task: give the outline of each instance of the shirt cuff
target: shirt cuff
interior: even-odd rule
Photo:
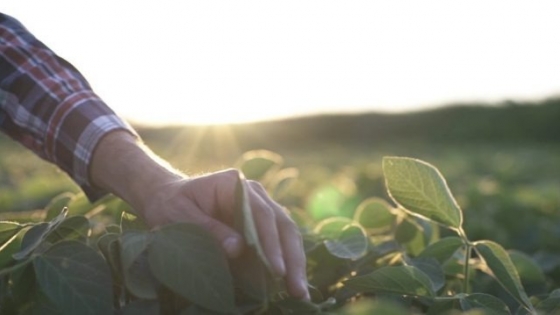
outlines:
[[[89,168],[96,146],[103,137],[110,132],[117,130],[126,130],[136,137],[138,136],[132,127],[120,118],[99,98],[91,91],[82,91],[67,98],[53,115],[49,123],[46,139],[47,156],[72,177],[75,182],[79,185],[91,202],[95,201],[108,193],[108,192],[95,186],[90,180],[89,173]]]

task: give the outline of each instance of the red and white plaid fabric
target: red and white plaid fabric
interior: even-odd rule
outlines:
[[[94,93],[85,78],[69,63],[58,56],[26,30],[24,26],[12,17],[0,13],[0,130],[33,151],[41,157],[57,165],[66,172],[79,184],[90,199],[95,200],[106,193],[94,187],[89,180],[88,169],[94,149],[101,138],[110,131],[118,129],[127,130],[135,134],[132,128],[122,120]]]

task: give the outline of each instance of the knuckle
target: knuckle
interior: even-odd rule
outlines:
[[[269,207],[265,205],[261,205],[255,210],[257,210],[255,214],[267,221],[272,220],[274,220],[276,215],[275,214],[273,210]]]
[[[261,192],[265,192],[264,186],[259,182],[254,180],[247,180],[248,183],[251,187],[257,191]]]
[[[279,220],[279,225],[284,232],[290,235],[294,235],[300,238],[301,238],[301,232],[298,226],[297,225],[290,217],[286,216],[280,216]]]
[[[211,231],[214,231],[218,229],[219,228],[219,224],[218,221],[217,221],[212,218],[208,216],[204,216],[200,218],[198,224],[202,227],[207,229]]]
[[[225,170],[221,173],[225,176],[232,178],[239,178],[239,177],[241,173],[238,169],[230,168],[229,168]]]

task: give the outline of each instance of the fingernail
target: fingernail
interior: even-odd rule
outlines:
[[[276,261],[276,271],[278,276],[283,277],[284,277],[286,273],[286,268],[283,259],[279,258]]]
[[[306,280],[302,279],[299,284],[301,292],[304,292],[303,299],[309,301],[311,300],[308,288],[308,285]]]
[[[241,246],[240,240],[236,237],[228,237],[222,244],[228,255],[229,256],[234,258],[238,256],[240,252],[240,244]]]

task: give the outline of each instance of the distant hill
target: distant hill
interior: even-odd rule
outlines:
[[[382,114],[376,113],[345,115],[322,115],[230,126],[231,132],[241,149],[304,147],[311,144],[357,144],[383,141],[448,142],[507,142],[512,143],[535,142],[553,142],[560,143],[560,97],[537,103],[520,103],[510,102],[493,106],[480,104],[451,106],[426,111],[398,114]],[[202,143],[212,142],[210,134],[221,127],[184,126],[153,129],[139,127],[140,134],[149,142],[165,141],[180,134],[185,138],[183,144],[195,141]],[[215,143],[209,143],[208,148],[215,148]]]

